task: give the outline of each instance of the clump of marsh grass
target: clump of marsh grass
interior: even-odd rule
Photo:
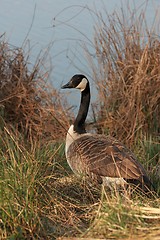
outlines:
[[[125,12],[123,7],[120,14],[115,11],[111,16],[106,13],[107,18],[105,19],[99,14],[97,14],[98,22],[95,28],[94,44],[96,53],[96,64],[90,55],[88,55],[96,85],[98,92],[99,105],[97,109],[97,129],[102,132],[107,132],[121,140],[127,144],[131,145],[146,136],[158,137],[160,132],[160,76],[160,42],[158,34],[156,34],[156,26],[159,26],[157,21],[153,27],[147,26],[147,22],[145,16],[145,11],[130,10],[129,6]]]
[[[42,139],[47,137],[53,140],[60,136],[64,136],[65,132],[64,126],[68,126],[68,121],[64,111],[64,107],[61,105],[61,101],[60,96],[57,90],[52,87],[47,82],[49,73],[47,71],[46,73],[40,58],[39,60],[38,57],[35,65],[31,67],[29,63],[29,56],[24,54],[24,51],[20,48],[13,48],[7,43],[1,39],[0,40],[0,103],[1,115],[4,121],[8,124],[14,125],[15,128],[20,131],[27,136],[32,137],[38,137]]]
[[[43,190],[48,178],[52,176],[54,163],[55,151],[54,147],[50,151],[47,147],[39,148],[37,141],[32,147],[26,146],[24,137],[16,131],[9,129],[4,125],[4,129],[0,131],[2,137],[0,143],[0,174],[1,178],[0,183],[0,213],[1,219],[0,226],[1,224],[0,237],[2,239],[38,239],[43,228],[41,221],[42,216],[43,218],[42,209],[45,204],[43,201]],[[48,176],[47,173],[51,173]]]

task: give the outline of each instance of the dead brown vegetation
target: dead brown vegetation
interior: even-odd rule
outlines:
[[[160,132],[160,47],[160,41],[155,29],[147,27],[144,11],[139,14],[133,11],[127,10],[130,13],[128,18],[124,8],[120,14],[115,12],[111,16],[107,15],[107,19],[106,21],[100,16],[98,16],[98,23],[96,28],[94,41],[96,50],[96,56],[97,62],[95,65],[89,55],[89,62],[92,63],[93,77],[96,83],[98,91],[100,105],[98,109],[98,117],[97,122],[98,128],[101,132],[108,131],[111,135],[115,135],[121,140],[129,145],[141,139],[142,135],[157,137]]]
[[[8,45],[5,41],[1,41],[0,44],[0,101],[1,115],[6,124],[14,126],[17,129],[25,134],[30,137],[32,136],[42,138],[52,137],[52,140],[63,137],[66,131],[64,127],[68,125],[67,118],[65,114],[64,107],[61,105],[60,96],[57,90],[56,90],[51,86],[47,85],[47,81],[48,73],[44,72],[42,75],[42,70],[43,66],[38,59],[30,72],[27,60],[28,56],[25,58],[22,48],[15,49]]]

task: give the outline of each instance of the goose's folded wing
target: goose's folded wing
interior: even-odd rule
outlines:
[[[98,135],[86,135],[74,141],[74,142],[71,146],[73,155],[76,154],[75,158],[79,158],[78,162],[83,162],[86,167],[88,171],[100,176],[116,177],[120,177],[128,179],[137,179],[141,176],[146,174],[142,166],[136,159],[130,150],[129,150],[120,143],[113,138],[109,138],[101,137]]]

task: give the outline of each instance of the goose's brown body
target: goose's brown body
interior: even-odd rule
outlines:
[[[152,189],[152,185],[148,177],[146,172],[141,164],[137,160],[133,153],[121,143],[115,139],[111,137],[102,135],[86,133],[84,125],[88,110],[90,98],[90,92],[89,83],[87,79],[84,75],[76,75],[62,88],[77,88],[81,90],[81,103],[79,111],[74,123],[70,128],[67,134],[66,143],[66,157],[69,164],[74,173],[87,176],[95,179],[100,183],[104,183],[105,185],[109,185],[114,182],[117,184],[123,184],[132,183],[136,185],[140,188],[145,192],[151,191],[149,190]]]
[[[68,162],[72,169],[76,174],[83,175],[87,175],[95,178],[100,183],[104,182],[105,185],[109,185],[110,179],[111,178],[116,182],[118,177],[125,182],[134,183],[138,183],[145,191],[151,188],[151,184],[147,176],[147,174],[143,167],[137,160],[133,153],[128,149],[120,142],[113,138],[95,134],[94,135],[86,134],[84,136],[80,137],[72,142],[68,149],[66,154]],[[105,182],[105,177],[109,178]],[[119,181],[120,185],[123,181]]]

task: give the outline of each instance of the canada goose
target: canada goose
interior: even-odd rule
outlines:
[[[145,192],[149,192],[152,188],[152,185],[148,177],[146,172],[143,167],[136,159],[133,153],[122,144],[122,143],[111,137],[97,134],[87,133],[85,129],[85,122],[87,115],[90,102],[90,87],[88,79],[82,74],[78,74],[73,76],[69,82],[62,87],[62,89],[69,88],[75,88],[81,90],[81,101],[79,110],[76,118],[73,125],[71,125],[67,133],[66,140],[65,152],[68,163],[74,173],[79,175],[81,174],[96,179],[99,183],[103,183],[105,185],[110,186],[114,183],[116,185],[122,185],[133,184]]]

